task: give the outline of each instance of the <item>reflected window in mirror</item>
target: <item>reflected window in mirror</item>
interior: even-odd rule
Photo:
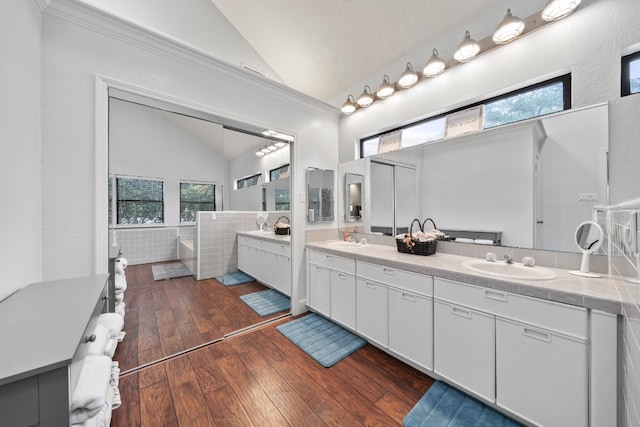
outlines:
[[[257,185],[262,183],[262,174],[258,173],[260,174],[256,174],[249,177],[243,178],[236,180],[236,189],[238,190],[244,188],[246,188]]]
[[[363,202],[364,180],[364,176],[362,175],[350,173],[345,173],[344,178],[345,176],[345,221],[359,221],[363,219]]]
[[[468,105],[416,122],[397,128],[385,133],[362,139],[360,143],[360,157],[364,158],[381,153],[381,138],[391,133],[401,131],[400,149],[433,142],[445,139],[446,117],[464,110],[483,105],[482,130],[488,129],[566,110],[571,109],[571,73],[555,78],[551,79],[475,103]]]
[[[215,194],[215,184],[211,183],[188,182],[184,181],[180,183],[180,223],[196,223],[197,211],[216,211]]]
[[[333,221],[334,217],[334,172],[331,170],[326,170],[315,168],[309,168],[307,171],[307,176],[308,222],[329,221]]]
[[[621,95],[624,96],[640,93],[640,51],[622,57],[621,78]]]
[[[274,181],[282,179],[289,177],[289,164],[287,164],[280,167],[270,170],[269,179],[270,181]]]

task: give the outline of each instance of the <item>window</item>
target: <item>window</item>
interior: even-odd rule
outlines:
[[[271,181],[275,181],[281,179],[287,178],[289,175],[289,163],[278,168],[274,169],[270,171],[270,176],[269,180]]]
[[[290,211],[290,193],[288,188],[275,188],[275,211]]]
[[[252,176],[236,180],[236,189],[240,189],[245,188],[252,186],[254,186],[262,183],[262,176],[261,174],[257,174]]]
[[[206,183],[184,182],[180,182],[180,223],[196,222],[197,211],[216,211],[215,196],[215,184]]]
[[[632,54],[622,57],[621,80],[621,96],[625,96],[633,94],[640,93],[640,51]]]
[[[164,221],[164,181],[156,179],[131,177],[120,177],[116,176],[116,182],[117,224],[162,224]]]
[[[372,136],[361,140],[361,149],[360,154],[362,158],[377,154],[381,136],[393,132],[401,131],[400,149],[408,147],[443,140],[445,133],[445,124],[447,115],[483,104],[483,130],[557,112],[571,109],[571,74],[562,76],[479,102],[461,107],[433,117],[395,129],[384,134]]]

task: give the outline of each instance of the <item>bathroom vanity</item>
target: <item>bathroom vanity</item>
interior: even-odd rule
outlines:
[[[246,232],[238,232],[238,269],[253,277],[260,282],[286,295],[291,297],[291,248],[289,235],[278,235],[269,231],[250,231]]]
[[[310,308],[362,336],[374,345],[426,373],[450,383],[487,403],[532,425],[549,426],[615,426],[617,417],[617,375],[618,317],[623,305],[608,279],[589,279],[572,277],[567,271],[554,269],[557,278],[550,280],[529,280],[494,278],[466,269],[462,264],[471,258],[441,253],[426,257],[399,253],[394,247],[377,245],[347,247],[328,242],[307,243],[308,304]]]

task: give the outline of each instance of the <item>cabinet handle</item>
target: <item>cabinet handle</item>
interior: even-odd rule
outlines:
[[[365,284],[368,288],[376,290],[375,289],[377,288],[376,285],[369,282],[366,282]]]
[[[94,342],[96,339],[97,338],[95,334],[91,334],[91,335],[85,338],[85,343]]]
[[[339,279],[344,280],[348,279],[347,278],[346,275],[342,274],[343,273],[338,273],[337,275]]]
[[[323,268],[318,266],[315,266],[316,271],[321,272],[323,271]]]
[[[467,310],[462,309],[454,306],[453,308],[452,306],[452,314],[468,319],[471,319],[471,312]]]
[[[489,290],[484,290],[484,295],[486,298],[502,302],[506,302],[507,300],[507,294],[502,292],[495,291]]]
[[[533,339],[539,340],[544,342],[551,343],[551,335],[547,333],[536,330],[530,328],[524,327],[523,330],[523,335]]]
[[[108,297],[110,296],[106,295],[102,297],[102,300],[107,300],[110,298]]]
[[[402,292],[401,297],[406,300],[411,302],[415,302],[416,300],[416,299],[415,295],[408,293]]]
[[[327,255],[325,255],[326,260],[329,261],[333,261],[333,256]]]
[[[390,268],[383,268],[383,273],[389,275],[395,275],[395,270],[394,270]]]

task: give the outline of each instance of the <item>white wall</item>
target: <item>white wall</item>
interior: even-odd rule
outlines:
[[[43,15],[43,156],[42,160],[43,188],[43,208],[47,213],[43,220],[43,275],[46,279],[91,274],[94,270],[96,205],[94,200],[96,188],[94,173],[96,165],[95,122],[95,78],[99,75],[200,106],[209,113],[289,133],[296,136],[293,152],[293,203],[292,234],[294,283],[304,283],[303,254],[305,219],[304,210],[296,209],[303,205],[300,184],[305,182],[305,171],[308,166],[333,168],[337,162],[337,111],[277,84],[235,72],[206,57],[184,53],[165,42],[158,45],[164,50],[170,50],[172,54],[164,54],[155,48],[154,38],[141,44],[119,21],[107,20],[104,24],[100,18],[70,2],[60,1],[64,8],[54,8],[51,13],[82,17],[86,25],[101,27],[100,33],[48,14]],[[61,197],[61,189],[73,189],[70,197]]]
[[[114,175],[124,175],[164,179],[165,206],[164,221],[165,226],[175,226],[180,224],[180,193],[179,184],[181,180],[212,183],[216,184],[216,204],[220,208],[220,186],[223,182],[223,160],[221,154],[198,138],[151,108],[111,98],[109,113],[109,172]],[[222,139],[222,125],[208,122],[209,131]]]
[[[0,68],[0,79],[3,83],[0,101],[0,114],[2,121],[0,128],[0,198],[2,205],[0,212],[0,269],[2,276],[0,283],[0,300],[23,286],[41,280],[41,245],[40,228],[41,210],[40,197],[41,193],[40,170],[40,120],[41,12],[35,0],[3,3],[2,11],[3,23],[0,27],[0,51],[3,59]]]
[[[584,0],[577,11],[566,20],[559,21],[500,48],[444,73],[436,78],[422,81],[408,91],[401,92],[386,100],[342,119],[340,125],[340,161],[354,159],[354,144],[359,138],[423,117],[431,116],[474,101],[568,72],[572,72],[572,106],[576,108],[608,101],[610,105],[610,167],[611,199],[613,203],[636,198],[640,193],[640,174],[637,164],[640,153],[637,137],[640,133],[640,122],[637,118],[637,112],[640,108],[640,96],[620,97],[620,57],[628,47],[640,42],[640,9],[636,0]],[[415,64],[423,64],[429,51],[436,45],[443,54],[442,44],[432,41],[427,46],[415,51],[350,88],[338,98],[343,103],[348,93],[359,94],[364,84],[375,85],[384,73],[396,76],[409,59]],[[483,34],[471,31],[479,38],[493,31],[493,27],[485,26]],[[452,29],[452,33],[463,35],[467,24]],[[449,42],[453,49],[458,42]],[[499,20],[502,15],[498,14],[495,20]]]

